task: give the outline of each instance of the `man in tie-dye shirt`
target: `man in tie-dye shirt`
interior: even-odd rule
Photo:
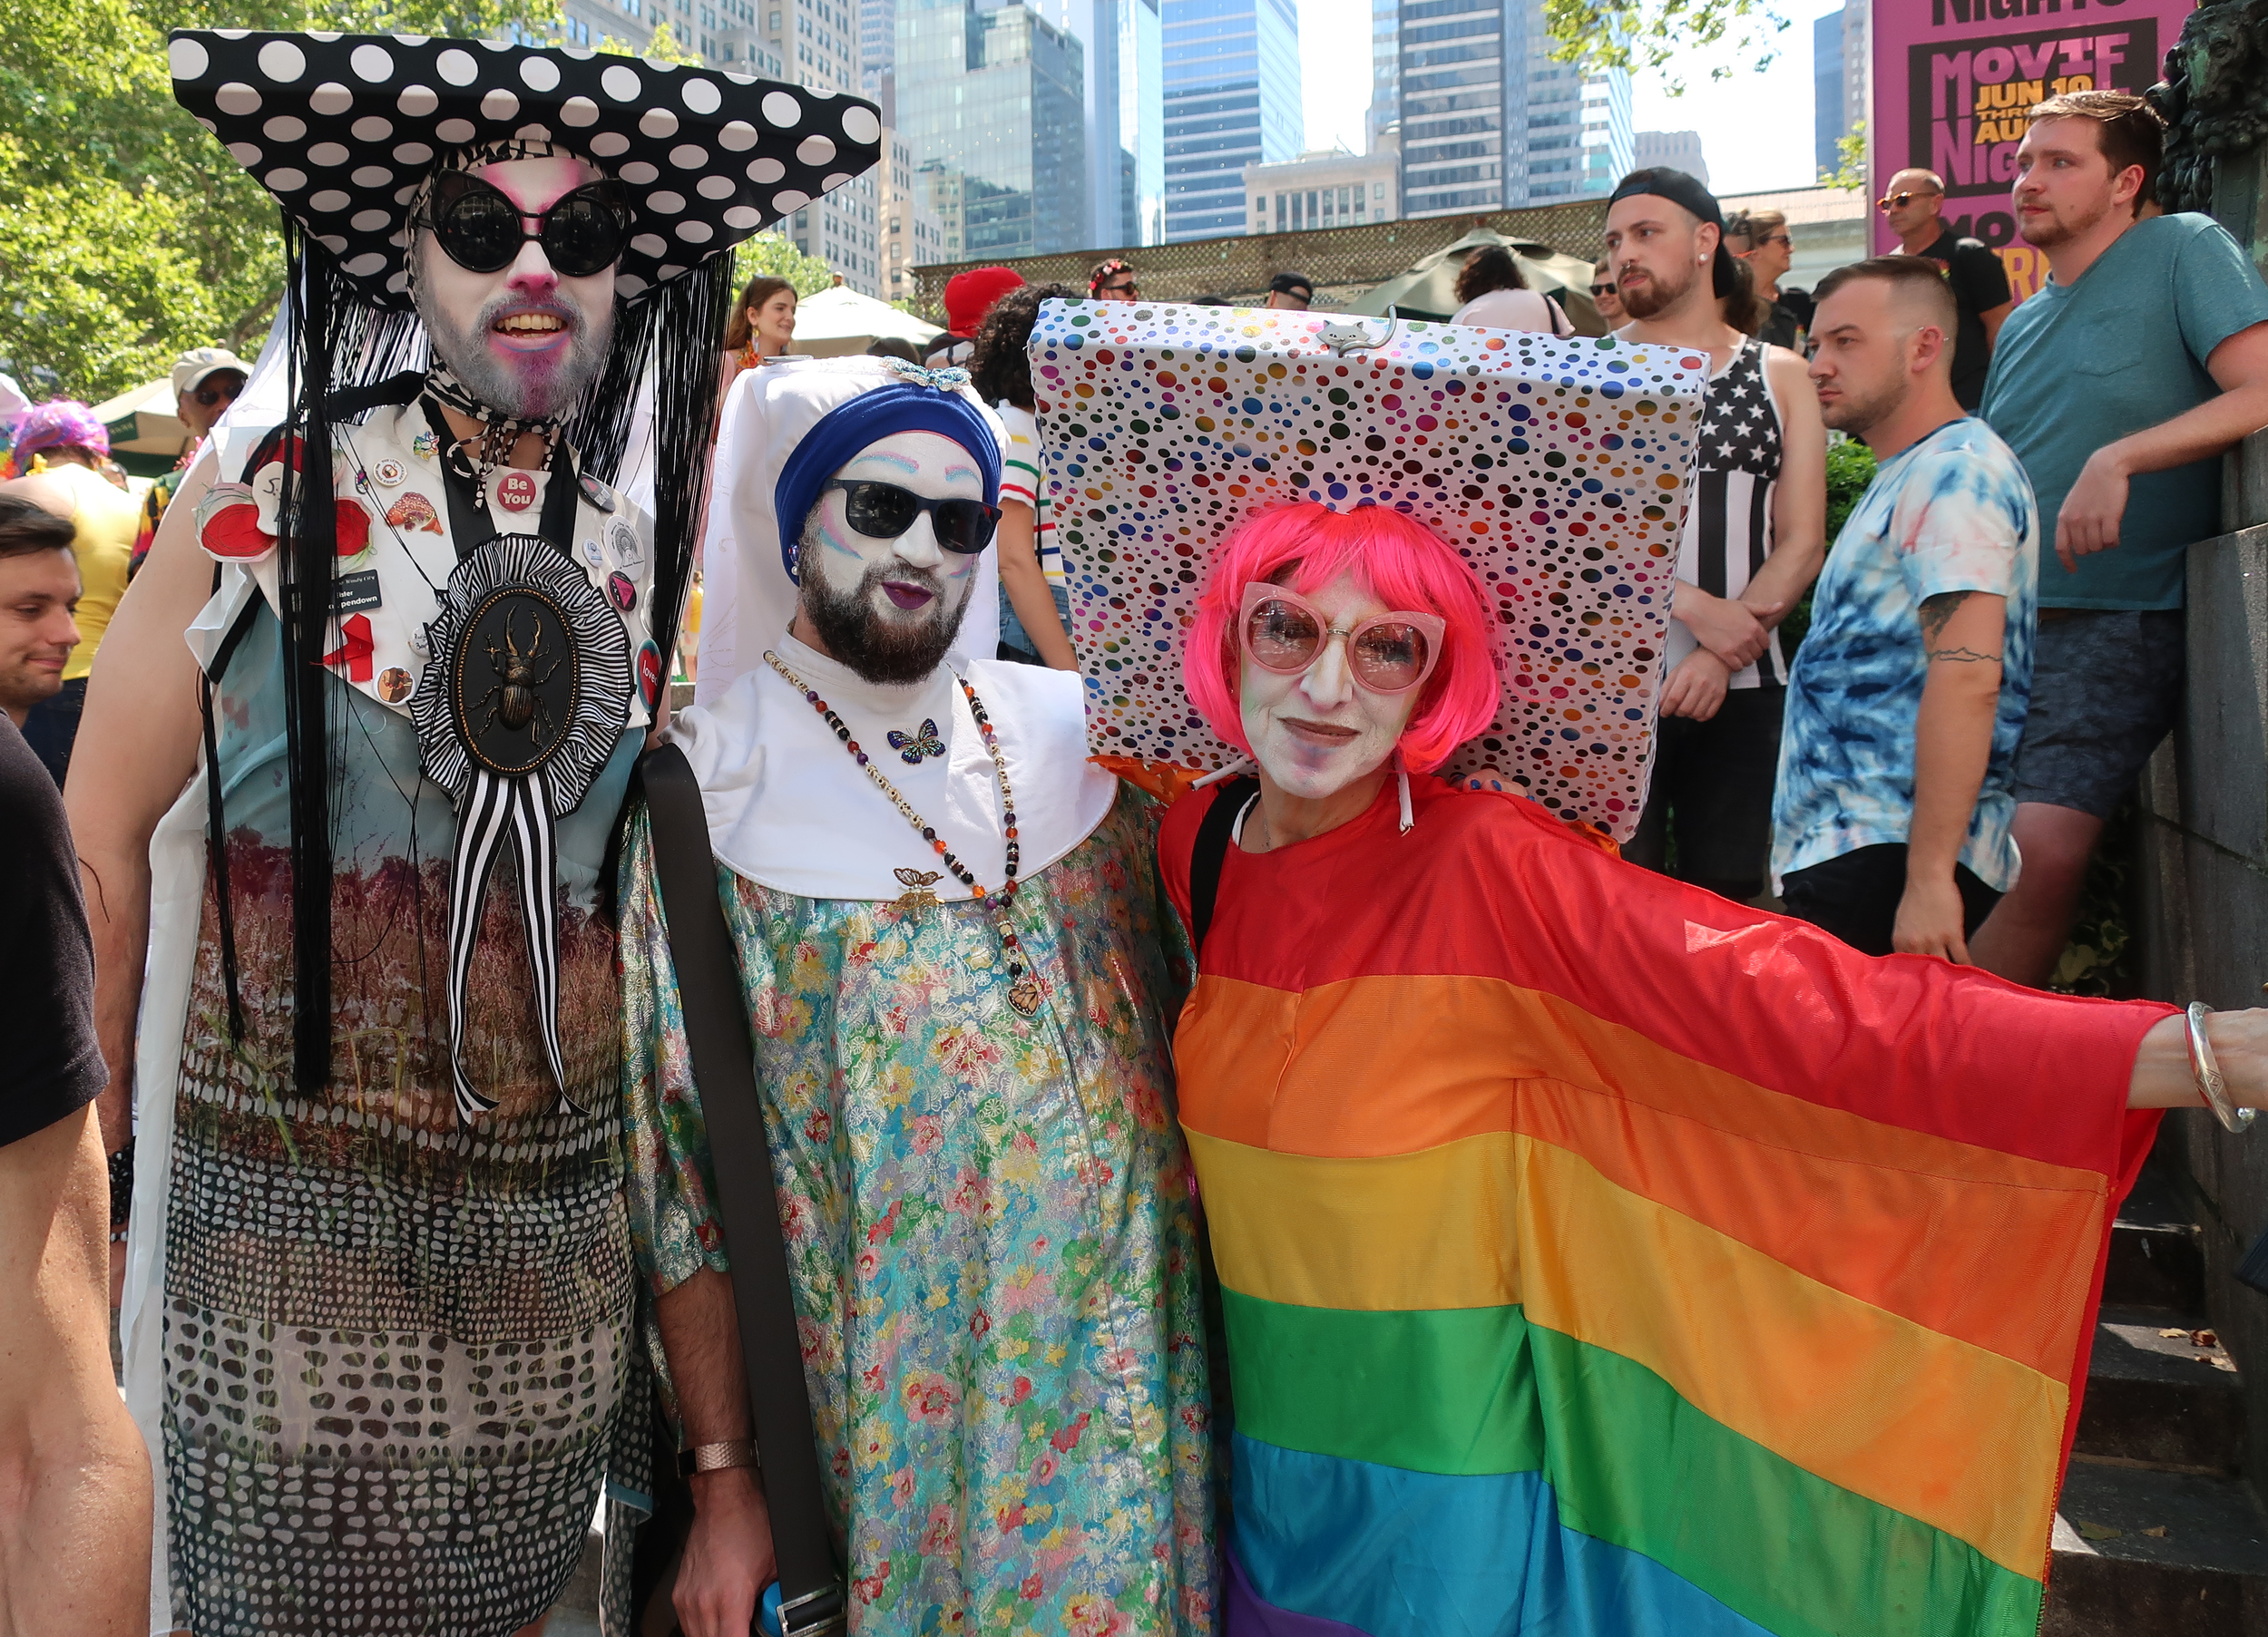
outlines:
[[[1941,275],[1922,258],[1892,255],[1838,269],[1819,286],[1811,373],[1827,424],[1866,441],[1881,465],[1844,526],[1814,591],[1813,619],[1790,679],[1774,810],[1773,878],[1789,910],[1869,953],[1917,952],[1968,961],[1967,939],[2015,880],[2020,863],[2011,837],[2013,760],[2026,718],[2035,627],[2038,531],[2034,495],[2020,463],[1989,426],[1962,412],[1950,385],[1958,310]]]

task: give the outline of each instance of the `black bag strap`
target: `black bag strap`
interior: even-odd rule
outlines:
[[[1199,955],[1213,916],[1221,872],[1238,818],[1258,788],[1256,777],[1240,775],[1223,783],[1201,822],[1194,845],[1190,867],[1191,925],[1189,929],[1193,954]]]
[[[716,1182],[718,1213],[727,1243],[748,1393],[764,1477],[780,1585],[782,1622],[787,1637],[808,1637],[846,1630],[847,1607],[843,1577],[835,1561],[767,1142],[756,1083],[754,1058],[731,939],[717,891],[713,855],[700,792],[681,748],[666,744],[646,754],[638,765],[652,833],[655,870]]]

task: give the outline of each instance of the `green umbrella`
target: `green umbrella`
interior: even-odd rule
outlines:
[[[151,382],[93,407],[94,414],[108,429],[112,456],[130,474],[153,477],[171,469],[186,444],[190,429],[177,417],[178,398],[169,377]]]
[[[1419,259],[1407,270],[1346,305],[1343,310],[1354,314],[1384,317],[1390,307],[1407,318],[1446,322],[1461,305],[1454,297],[1454,286],[1467,253],[1487,244],[1510,248],[1530,287],[1558,301],[1579,335],[1601,336],[1608,330],[1589,293],[1593,264],[1539,242],[1511,239],[1478,225],[1456,241]]]

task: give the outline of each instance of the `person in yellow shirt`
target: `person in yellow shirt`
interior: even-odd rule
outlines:
[[[107,431],[85,403],[57,398],[25,410],[17,424],[11,450],[15,476],[0,485],[0,492],[17,492],[74,523],[73,548],[83,588],[75,615],[81,639],[64,666],[63,689],[28,713],[24,736],[60,786],[64,782],[93,664],[106,627],[127,585],[139,518],[134,500],[101,475],[97,465],[110,454]]]

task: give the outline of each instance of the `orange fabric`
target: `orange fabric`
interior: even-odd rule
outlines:
[[[1804,1101],[1696,1063],[1559,1000],[1493,979],[1444,976],[1365,978],[1316,989],[1305,997],[1207,975],[1188,1004],[1177,1039],[1182,1119],[1191,1131],[1258,1148],[1352,1159],[1432,1149],[1466,1136],[1517,1130],[1580,1153],[1618,1184],[1668,1206],[1854,1297],[2050,1374],[2064,1375],[2077,1346],[2110,1201],[2102,1175],[1982,1149]],[[1347,1084],[1365,1087],[1359,1102],[1343,1096]]]

